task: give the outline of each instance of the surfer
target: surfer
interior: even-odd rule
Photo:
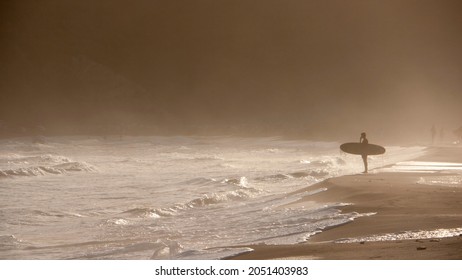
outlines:
[[[368,168],[367,155],[368,154],[364,153],[362,154],[361,154],[363,161],[365,169],[363,173],[368,173]],[[365,132],[361,133],[360,142],[360,143],[366,146],[368,143],[368,139],[366,138],[366,134]]]

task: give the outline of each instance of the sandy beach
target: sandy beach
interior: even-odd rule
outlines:
[[[326,188],[327,190],[305,198],[291,206],[298,206],[310,201],[325,202],[341,201],[350,205],[341,208],[344,213],[353,212],[369,214],[358,218],[347,224],[333,228],[323,230],[323,232],[310,238],[308,242],[302,244],[277,246],[264,245],[250,246],[254,251],[234,257],[234,259],[338,259],[343,260],[394,259],[403,260],[408,259],[419,260],[424,259],[435,260],[462,259],[462,237],[460,233],[462,226],[462,187],[460,183],[460,171],[448,170],[430,171],[395,172],[384,169],[375,170],[368,174],[351,175],[328,179],[308,188],[311,192],[317,188]],[[455,163],[462,162],[462,147],[431,147],[425,155],[415,160],[421,162],[436,162]],[[452,231],[451,237],[442,237],[441,232]],[[423,166],[430,170],[432,166]]]

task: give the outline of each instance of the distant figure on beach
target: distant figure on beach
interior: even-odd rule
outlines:
[[[433,125],[431,129],[432,142],[432,146],[434,144],[436,133],[437,135],[437,131],[435,125]]]
[[[461,144],[462,138],[462,126],[458,128],[459,129],[454,130],[454,134],[456,135],[457,139],[456,143],[459,144]]]
[[[363,154],[361,155],[362,157],[365,169],[363,173],[368,173],[368,169],[367,154]],[[366,145],[368,144],[368,139],[366,138],[366,134],[364,131],[362,134],[361,132],[360,142],[361,144]]]

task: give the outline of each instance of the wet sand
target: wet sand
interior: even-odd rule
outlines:
[[[458,184],[448,185],[433,183],[432,179],[448,176],[446,182],[455,176],[462,176],[451,171],[440,171],[436,173],[408,172],[383,172],[378,170],[368,174],[362,174],[345,176],[329,179],[306,189],[312,191],[318,188],[327,188],[327,190],[304,198],[291,207],[302,205],[308,201],[325,202],[343,202],[352,204],[341,208],[342,212],[373,213],[377,214],[358,218],[347,224],[329,229],[324,229],[323,232],[312,237],[305,243],[293,245],[264,245],[250,246],[254,251],[234,257],[234,259],[356,259],[362,260],[375,259],[428,259],[433,260],[462,259],[462,236],[446,237],[445,238],[428,236],[403,240],[385,241],[360,241],[364,237],[387,234],[395,234],[405,231],[433,231],[441,229],[462,228],[462,185]],[[462,148],[456,147],[429,148],[427,155],[415,160],[421,161],[454,162],[462,162]],[[337,243],[346,238],[353,238],[358,241],[351,243]]]

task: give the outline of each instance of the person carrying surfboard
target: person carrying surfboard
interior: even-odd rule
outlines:
[[[370,144],[366,137],[366,133],[362,132],[359,142],[354,142],[344,143],[340,145],[340,150],[346,153],[357,155],[361,155],[363,160],[364,165],[364,169],[365,169],[363,173],[368,173],[368,161],[367,157],[370,155],[378,155],[383,154],[387,151],[385,148],[379,145],[374,144]]]
[[[365,169],[363,173],[368,173],[368,166],[367,157],[367,153],[362,153],[364,154],[361,154],[363,161]],[[362,134],[361,132],[360,143],[363,144],[365,146],[369,145],[368,144],[368,139],[366,138],[366,134],[364,131]]]

